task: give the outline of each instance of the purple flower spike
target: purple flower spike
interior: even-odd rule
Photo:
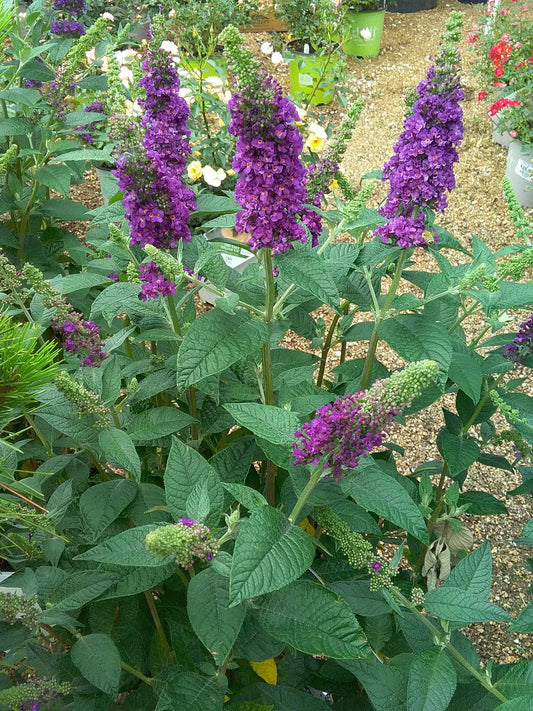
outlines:
[[[175,247],[179,241],[190,241],[191,235],[188,224],[190,211],[196,208],[195,195],[182,181],[186,170],[186,160],[191,151],[188,141],[190,131],[186,123],[189,113],[187,103],[179,94],[179,78],[168,53],[162,50],[156,50],[149,53],[142,66],[146,73],[139,83],[146,90],[146,98],[140,102],[145,111],[142,121],[145,132],[142,142],[142,149],[133,155],[129,149],[121,153],[116,162],[117,168],[113,172],[119,179],[118,186],[124,193],[123,202],[130,227],[130,244],[146,245],[150,244],[160,249]]]
[[[418,84],[417,96],[411,115],[406,119],[403,132],[394,147],[394,154],[384,167],[383,178],[390,181],[390,192],[384,205],[379,212],[390,220],[386,225],[379,226],[376,230],[384,242],[392,241],[405,248],[427,244],[422,234],[426,228],[423,208],[439,209],[442,213],[447,205],[447,194],[455,185],[453,165],[458,159],[457,147],[461,142],[463,134],[462,110],[459,104],[464,95],[454,66],[446,63],[444,51],[429,69],[426,79]]]
[[[506,345],[503,350],[503,356],[507,359],[515,363],[518,363],[533,353],[533,312],[527,321],[525,321],[521,324],[512,344]]]
[[[73,37],[79,37],[85,34],[85,29],[83,25],[72,18],[67,20],[55,20],[50,23],[50,33],[58,35],[63,35]]]
[[[232,166],[239,175],[234,195],[242,209],[237,213],[236,228],[238,232],[250,232],[249,243],[254,251],[268,246],[275,254],[289,250],[293,241],[307,242],[306,225],[311,233],[313,247],[317,242],[321,230],[320,217],[304,206],[307,200],[306,177],[307,172],[299,157],[303,147],[302,138],[295,124],[299,119],[294,105],[282,95],[281,85],[262,70],[252,83],[252,87],[244,87],[233,95],[228,105],[232,118],[227,131],[237,136],[236,151]]]
[[[83,14],[86,10],[86,5],[85,0],[55,0],[53,7],[54,10],[59,11],[70,13],[71,15],[78,16]]]
[[[164,276],[159,270],[155,262],[139,265],[139,277],[143,283],[141,292],[138,299],[145,301],[150,298],[158,298],[159,295],[166,296],[176,293],[175,283],[167,281]]]

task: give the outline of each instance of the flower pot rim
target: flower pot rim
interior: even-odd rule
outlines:
[[[306,56],[323,56],[320,50],[316,50],[312,45],[311,41],[307,40],[299,40],[295,39],[288,42],[285,46],[285,52],[288,54],[292,54]],[[295,49],[290,46],[297,43],[303,46],[308,43],[310,52],[306,53],[301,50]],[[339,43],[335,43],[333,46],[332,51],[335,51],[339,49]]]

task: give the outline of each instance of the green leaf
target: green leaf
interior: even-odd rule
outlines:
[[[224,691],[212,677],[207,677],[191,672],[179,672],[173,674],[163,685],[155,711],[204,711],[222,711],[224,702]]]
[[[339,295],[334,281],[331,277],[326,262],[313,250],[302,247],[276,256],[276,262],[281,274],[287,281],[292,282],[305,291],[311,294],[330,306],[338,312],[339,306]]]
[[[67,166],[57,165],[47,165],[39,168],[35,174],[35,178],[38,182],[63,195],[68,198],[69,195],[72,172]]]
[[[293,687],[263,683],[258,683],[243,690],[243,694],[247,692],[253,694],[253,698],[259,698],[263,703],[269,705],[261,705],[248,701],[240,702],[236,708],[232,707],[232,711],[331,711],[331,705],[325,701]]]
[[[216,526],[224,505],[224,491],[217,474],[201,454],[189,447],[179,439],[174,436],[168,458],[164,477],[166,500],[175,521],[188,515],[187,507],[190,496],[197,485],[201,486],[205,484],[210,506],[206,521],[208,526]]]
[[[378,465],[369,460],[363,464],[363,460],[346,478],[341,480],[341,487],[345,493],[353,498],[360,506],[381,516],[405,530],[423,543],[429,543],[425,521],[416,504],[401,484],[383,472]]]
[[[145,540],[147,534],[158,527],[152,524],[148,524],[124,531],[98,545],[75,557],[75,560],[90,560],[103,563],[108,563],[122,566],[159,567],[173,561],[173,556],[159,557],[155,556],[146,549]]]
[[[81,204],[70,199],[52,198],[42,202],[39,209],[42,214],[58,218],[64,221],[88,220],[87,209]]]
[[[105,317],[109,324],[118,315],[124,311],[129,303],[138,303],[138,296],[141,290],[141,285],[137,284],[117,282],[110,285],[99,294],[97,295],[91,307],[90,317],[94,318],[101,314]]]
[[[28,119],[20,117],[13,117],[11,118],[4,118],[0,119],[0,137],[24,135],[25,134],[31,134],[35,128],[31,121]]]
[[[114,163],[109,150],[89,149],[82,149],[80,150],[69,151],[68,153],[63,153],[54,159],[56,161],[68,162],[73,161],[88,161],[86,160],[106,162]]]
[[[245,606],[241,605],[230,608],[227,607],[229,592],[229,580],[218,574],[211,568],[207,568],[194,576],[187,587],[187,608],[189,619],[194,631],[205,646],[212,654],[217,665],[222,664],[231,650],[241,628],[246,612]]]
[[[118,573],[101,570],[89,570],[85,571],[77,571],[70,573],[63,583],[54,591],[53,597],[58,600],[55,604],[54,608],[64,611],[70,611],[81,607],[92,600],[98,597],[114,584],[121,577]]]
[[[279,591],[271,593],[264,599],[260,609],[260,623],[272,636],[305,653],[313,655],[323,655],[337,659],[352,659],[368,656],[371,652],[363,632],[356,619],[345,602],[340,599],[333,592],[318,584],[306,581],[297,581]]]
[[[0,99],[16,104],[21,104],[29,106],[35,106],[42,98],[41,94],[38,90],[30,88],[14,88],[0,91]]]
[[[453,347],[453,353],[448,373],[448,377],[456,383],[471,400],[477,403],[480,397],[483,378],[483,373],[482,368],[483,362],[483,358],[473,350],[460,342],[454,342]]]
[[[533,698],[531,694],[526,695],[528,696],[520,696],[510,700],[496,707],[495,711],[533,711]]]
[[[139,456],[130,437],[125,431],[113,427],[102,431],[99,435],[98,442],[105,456],[111,463],[123,468],[128,472],[134,475],[137,482],[141,477],[141,465]]]
[[[234,657],[239,658],[244,658],[253,661],[264,661],[268,659],[274,658],[283,653],[284,643],[271,637],[265,629],[259,624],[259,609],[248,607],[247,613],[235,644],[234,651]]]
[[[265,506],[252,513],[249,519],[240,524],[234,549],[230,581],[230,604],[235,605],[245,600],[279,589],[300,577],[311,564],[314,557],[314,547],[312,538],[299,527],[291,524],[282,512],[269,506]]]
[[[378,336],[386,342],[403,358],[409,362],[427,359],[435,360],[440,366],[442,385],[445,380],[452,357],[452,344],[451,339],[445,327],[431,319],[419,314],[410,314],[408,315],[401,315],[384,320],[378,328]]]
[[[370,580],[341,580],[329,584],[327,587],[332,590],[347,603],[353,614],[369,617],[374,616],[379,616],[390,612],[390,607],[384,599],[380,591],[370,591],[369,586]]]
[[[128,424],[128,432],[132,440],[136,442],[149,442],[168,435],[174,434],[188,427],[197,420],[181,410],[175,407],[163,407],[149,409],[132,416]]]
[[[439,437],[439,445],[443,456],[448,465],[449,475],[452,477],[462,472],[475,462],[480,454],[480,449],[477,443],[472,437],[466,436],[456,435],[446,432]]]
[[[459,496],[458,504],[461,505],[469,504],[467,514],[482,515],[489,515],[508,514],[507,508],[500,500],[488,493],[483,491],[467,491]]]
[[[104,531],[137,496],[137,485],[134,481],[127,479],[117,479],[98,484],[87,489],[81,495],[79,504],[81,516],[93,535],[93,540],[97,539]]]
[[[270,405],[265,405],[258,403],[228,403],[223,406],[239,424],[253,432],[257,436],[264,439],[273,444],[290,446],[294,439],[294,433],[300,428],[300,418],[292,412]]]
[[[457,679],[453,663],[443,650],[428,649],[418,654],[413,661],[410,667],[407,691],[407,706],[410,711],[445,711],[456,689]]]
[[[445,583],[445,587],[450,586],[459,588],[473,595],[486,600],[490,592],[492,581],[492,561],[490,543],[486,540],[482,545],[475,549],[459,562],[452,570]]]
[[[107,589],[100,599],[103,600],[131,596],[151,589],[159,585],[176,573],[176,565],[173,560],[165,565],[156,567],[134,568],[128,570],[120,569],[120,580],[112,587]]]
[[[250,487],[240,484],[223,482],[222,485],[232,496],[236,500],[248,510],[252,511],[267,505],[267,501],[261,493]]]
[[[68,275],[62,278],[59,287],[62,295],[66,295],[82,289],[88,289],[94,286],[98,286],[109,282],[108,278],[97,274],[86,272],[82,272],[77,274]]]
[[[512,619],[506,611],[494,604],[480,598],[471,592],[458,587],[453,587],[446,584],[444,587],[428,591],[425,596],[425,606],[428,611],[443,619],[448,620],[461,627],[477,622],[499,621],[506,622]]]
[[[509,631],[525,633],[533,633],[533,601],[521,610],[515,621],[509,626]]]
[[[373,706],[376,711],[409,711],[406,700],[409,664],[412,658],[410,655],[403,655],[398,658],[393,658],[393,663],[384,663],[373,660],[345,660],[340,662],[341,666],[349,670],[359,681],[363,686]]]
[[[529,661],[523,661],[515,664],[510,667],[504,676],[495,683],[495,687],[505,696],[509,698],[525,695],[527,694],[529,698],[533,699],[533,662]]]
[[[241,437],[237,440],[232,442],[226,447],[218,452],[210,459],[210,463],[218,473],[221,481],[231,483],[231,482],[244,483],[249,471],[253,460],[255,449],[254,437]]]
[[[258,352],[269,337],[268,327],[263,322],[251,317],[245,312],[239,311],[234,314],[228,314],[217,308],[203,314],[192,323],[181,345],[177,360],[177,387],[181,390],[209,376],[220,373],[237,361],[251,356]]]
[[[119,652],[114,642],[106,635],[97,633],[85,636],[75,642],[71,649],[71,658],[73,663],[85,678],[94,686],[112,697],[117,697],[121,670],[121,660]]]

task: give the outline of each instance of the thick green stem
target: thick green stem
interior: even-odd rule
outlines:
[[[474,303],[470,308],[465,309],[462,315],[458,316],[454,323],[448,328],[448,333],[451,334],[465,319],[474,314],[482,310],[482,307],[478,303]]]
[[[25,418],[30,426],[33,430],[37,436],[41,443],[45,448],[48,456],[53,457],[53,449],[50,443],[46,439],[44,435],[36,424],[34,419],[29,413],[25,413]]]
[[[317,386],[321,386],[323,381],[327,359],[337,325],[342,315],[346,314],[350,305],[350,301],[345,301],[341,307],[341,313],[335,315],[327,334],[321,352],[321,359],[319,368],[319,372],[317,376]]]
[[[190,415],[196,419],[198,418],[198,414],[196,396],[196,390],[195,386],[190,386],[188,390],[188,396],[187,396],[189,407]],[[191,425],[191,435],[193,440],[197,441],[199,437],[199,432],[198,425],[196,422]]]
[[[289,516],[289,521],[293,524],[296,520],[298,515],[304,506],[315,487],[324,473],[324,468],[322,463],[314,467],[308,482],[302,491],[294,507]]]
[[[181,336],[182,334],[177,314],[172,295],[168,295],[166,299],[167,308],[167,312],[169,316],[174,330],[177,335]]]
[[[154,686],[154,679],[147,677],[138,670],[131,666],[127,663],[121,660],[121,668],[125,671],[136,677],[145,683],[150,686]]]
[[[364,390],[368,387],[375,356],[377,345],[379,340],[378,333],[378,329],[381,323],[385,318],[396,293],[407,257],[407,250],[402,249],[396,267],[395,273],[388,293],[382,306],[376,314],[374,328],[370,340],[366,358],[359,386],[360,390]]]
[[[327,57],[327,60],[323,66],[321,74],[315,82],[311,94],[307,97],[307,101],[304,105],[304,110],[307,111],[322,81],[326,75],[333,56],[333,54],[336,48],[333,44]]]
[[[146,590],[144,594],[155,626],[159,636],[161,644],[167,653],[170,664],[175,664],[175,653],[168,641],[152,595],[151,590]]]
[[[505,372],[502,372],[497,378],[490,387],[488,387],[485,393],[478,403],[468,422],[464,426],[462,430],[463,433],[466,433],[475,422],[479,414],[487,402],[490,398],[491,391],[495,390],[505,375]]]
[[[469,663],[449,640],[443,639],[442,644],[461,666],[466,670],[488,691],[498,698],[502,703],[508,700],[491,682],[488,677]],[[428,619],[428,617],[418,610],[416,606],[407,599],[398,589],[393,587],[390,590],[391,595],[400,603],[412,612],[424,625],[430,632],[434,638],[438,639],[442,636],[442,632]]]
[[[262,250],[263,254],[263,264],[265,272],[265,285],[266,289],[265,310],[265,321],[269,331],[269,336],[262,348],[262,364],[263,386],[265,404],[270,405],[274,405],[274,394],[271,361],[271,353],[270,334],[273,317],[273,312],[275,297],[275,285],[272,270],[272,261],[271,250],[267,248]],[[273,507],[275,500],[275,489],[276,467],[270,460],[267,464],[265,480],[266,490],[266,498],[268,503]]]

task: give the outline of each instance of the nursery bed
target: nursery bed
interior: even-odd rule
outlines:
[[[354,184],[365,174],[382,166],[389,156],[402,128],[404,92],[423,78],[450,9],[465,12],[464,36],[481,11],[479,5],[464,5],[455,0],[447,2],[440,0],[435,10],[409,14],[387,13],[381,51],[379,57],[362,60],[348,60],[349,86],[364,98],[365,106],[344,160],[344,171]],[[457,186],[450,197],[448,210],[438,222],[469,247],[474,233],[494,250],[513,242],[513,230],[502,195],[501,180],[505,172],[506,150],[491,141],[491,123],[486,113],[486,105],[477,102],[478,85],[469,72],[474,56],[463,43],[462,51],[463,63],[465,136],[456,172]],[[520,476],[477,464],[471,467],[465,487],[490,492],[506,505],[510,515],[482,517],[464,516],[463,521],[473,531],[475,546],[487,539],[491,540],[494,562],[493,600],[514,615],[529,601],[528,587],[533,577],[524,566],[531,551],[512,542],[533,514],[531,497],[507,496],[506,492],[521,484]],[[406,447],[404,456],[398,459],[398,465],[406,475],[420,463],[439,457],[434,442],[442,421],[440,405],[410,419],[395,440],[394,431],[391,440]],[[492,658],[505,663],[533,657],[533,641],[527,635],[508,633],[503,626],[492,623],[481,626],[471,625],[468,634],[484,660]],[[92,173],[85,184],[73,188],[78,197],[91,208],[99,202],[99,187]],[[336,102],[329,107],[315,107],[316,118],[324,125],[328,120],[338,125],[343,111]],[[390,369],[401,365],[397,357],[383,347],[378,356]],[[287,71],[284,65],[273,66],[266,60],[267,68],[287,84]],[[421,269],[432,269],[430,256],[419,249],[417,256]],[[289,347],[309,350],[309,341],[292,335]],[[259,46],[268,36],[250,34],[247,39],[259,55]],[[386,195],[386,186],[378,185],[370,202],[375,205]],[[349,347],[349,358],[364,355],[363,345]],[[82,238],[82,225],[77,223],[73,227]],[[493,452],[509,455],[509,450],[495,448]],[[462,254],[452,253],[452,259],[460,261]],[[326,321],[330,314],[320,313]],[[331,366],[337,353],[333,352]]]

